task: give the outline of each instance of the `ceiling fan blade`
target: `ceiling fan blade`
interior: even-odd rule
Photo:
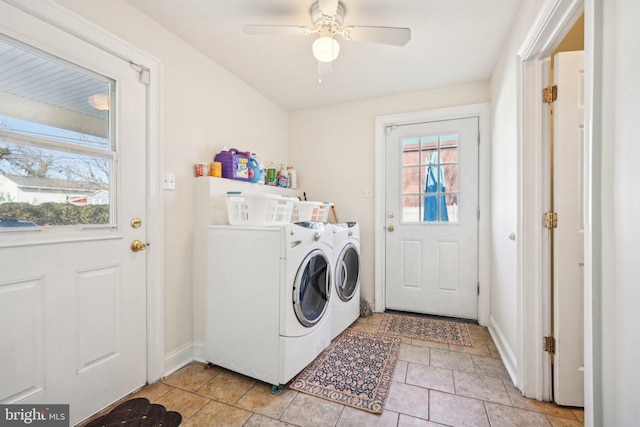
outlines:
[[[272,25],[244,25],[243,30],[246,34],[255,35],[309,35],[317,31],[301,26],[294,26]]]
[[[402,46],[406,44],[411,39],[411,32],[409,28],[391,27],[359,26],[350,26],[343,29],[342,34],[343,38],[347,40],[370,42],[393,45]]]
[[[339,0],[318,0],[319,9],[324,16],[332,17],[335,16],[337,11],[338,7]]]

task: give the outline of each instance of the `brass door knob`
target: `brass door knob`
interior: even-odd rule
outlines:
[[[393,229],[395,229],[393,225],[389,225],[387,228],[388,231],[391,232],[395,230]]]
[[[146,248],[146,244],[138,240],[134,240],[131,244],[131,250],[135,252],[144,251]]]

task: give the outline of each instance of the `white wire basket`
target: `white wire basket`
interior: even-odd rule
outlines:
[[[327,222],[328,220],[330,210],[333,203],[328,202],[306,201],[295,201],[293,208],[293,210],[291,222]]]
[[[285,224],[291,222],[294,203],[297,199],[286,196],[269,194],[253,193],[229,192],[226,199],[227,203],[227,212],[229,225],[238,225],[273,226]]]

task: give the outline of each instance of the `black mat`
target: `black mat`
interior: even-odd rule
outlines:
[[[84,427],[178,427],[182,420],[182,416],[178,412],[172,411],[167,411],[164,406],[157,404],[151,404],[146,398],[136,398],[124,402],[116,407],[109,413],[89,422]]]

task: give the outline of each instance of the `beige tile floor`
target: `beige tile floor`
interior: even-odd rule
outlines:
[[[207,369],[202,363],[191,363],[160,382],[147,386],[128,398],[143,397],[183,415],[183,427],[243,426],[247,427],[270,426],[355,426],[359,427],[380,426],[415,427],[458,426],[543,426],[564,427],[583,426],[583,409],[560,407],[554,404],[523,398],[510,380],[488,331],[483,327],[468,325],[474,346],[468,347],[408,339],[403,340],[389,396],[382,415],[376,415],[285,388],[280,394],[272,395],[270,385],[218,367]],[[368,318],[361,318],[351,326],[356,329],[375,332],[381,317],[378,313]]]

